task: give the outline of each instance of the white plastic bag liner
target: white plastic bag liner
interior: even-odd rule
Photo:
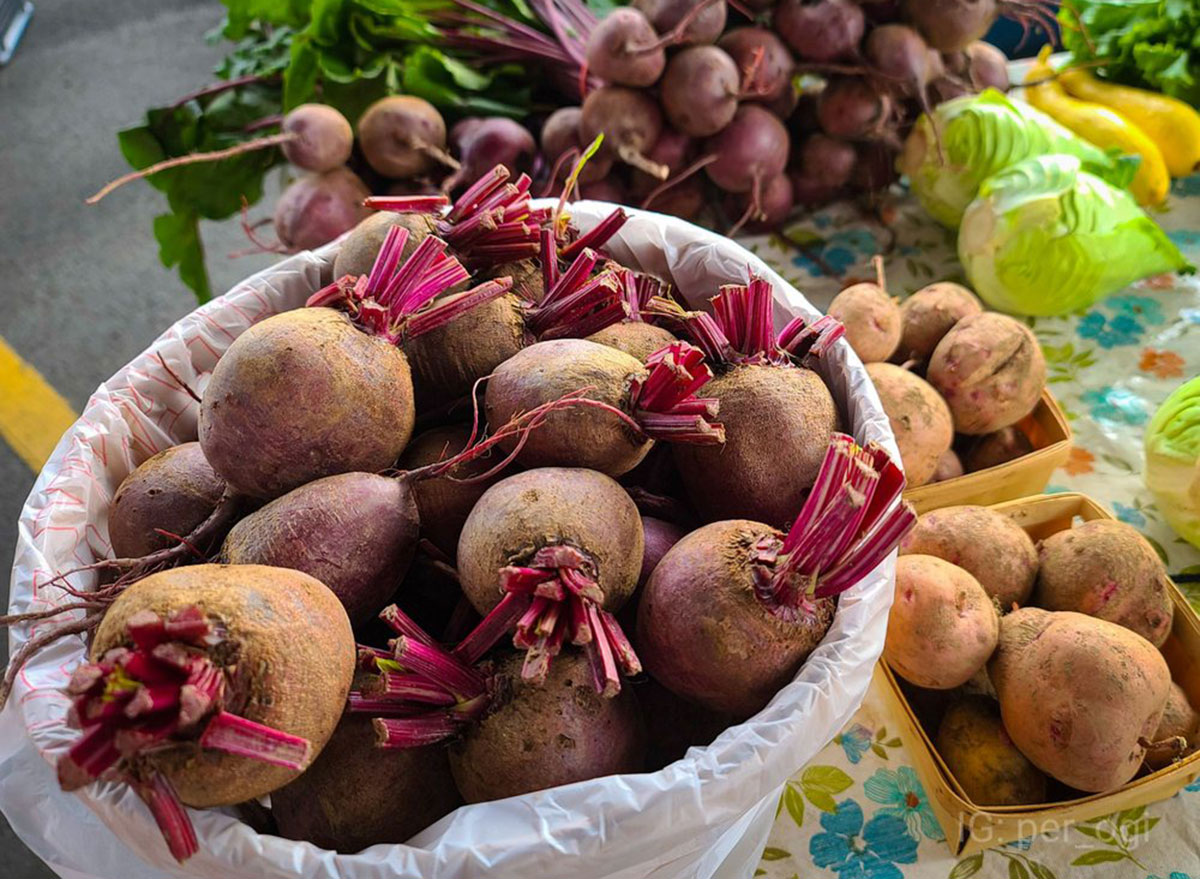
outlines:
[[[495,802],[459,808],[405,845],[379,845],[353,856],[258,834],[233,816],[216,811],[191,811],[201,852],[182,866],[172,860],[145,806],[126,786],[103,782],[71,795],[58,790],[52,763],[76,734],[64,722],[69,701],[60,691],[84,652],[80,638],[65,638],[27,664],[0,719],[0,806],[18,834],[61,875],[73,879],[138,879],[161,876],[233,879],[402,879],[535,876],[539,879],[668,879],[750,876],[758,862],[783,783],[841,729],[861,702],[882,646],[893,587],[894,557],[841,597],[832,629],[798,674],[761,713],[658,772],[598,779]],[[162,448],[196,438],[197,405],[170,379],[159,357],[193,388],[201,389],[222,351],[253,322],[302,304],[328,278],[334,245],[313,253],[301,253],[253,277],[187,316],[95,392],[80,419],[58,445],[22,510],[12,583],[12,612],[21,612],[71,600],[45,582],[57,573],[108,555],[106,512],[116,487],[134,467]],[[796,315],[818,316],[805,299],[756,257],[726,238],[663,215],[632,210],[630,220],[607,248],[618,261],[671,280],[695,306],[702,306],[721,283],[744,282],[750,269],[773,283],[777,326]],[[843,341],[818,366],[859,441],[878,440],[896,453],[888,423],[860,361]],[[612,207],[583,202],[571,207],[575,223],[587,230]],[[12,631],[12,649],[61,620]],[[75,587],[88,585],[88,575],[74,577]]]

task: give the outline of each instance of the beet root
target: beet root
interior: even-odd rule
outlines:
[[[777,117],[764,108],[754,104],[744,104],[739,107],[730,124],[706,142],[705,151],[718,156],[718,160],[706,166],[705,170],[710,179],[722,190],[738,193],[750,191],[784,172],[790,151],[790,142],[787,130]]]
[[[741,73],[743,97],[748,100],[761,101],[768,104],[784,97],[790,88],[795,66],[791,53],[787,47],[774,32],[762,27],[737,27],[725,33],[718,42],[718,46],[730,55]]]
[[[605,138],[597,155],[610,160],[616,158],[659,179],[665,179],[669,170],[646,158],[645,153],[657,142],[663,127],[662,113],[654,99],[643,92],[618,86],[605,86],[589,93],[582,106],[579,124],[580,142],[585,145],[592,143],[598,135],[604,134]]]
[[[365,218],[368,212],[362,201],[371,194],[360,178],[347,168],[340,167],[328,172],[304,176],[290,184],[277,201],[274,214],[274,228],[280,242],[290,251],[311,249],[321,246],[348,231]]]
[[[421,98],[409,95],[395,95],[380,99],[367,108],[357,123],[359,143],[367,163],[380,175],[401,179],[422,176],[441,166],[457,167],[445,152],[447,134],[444,119],[433,105]]]
[[[706,137],[717,133],[730,123],[737,111],[740,80],[738,67],[726,52],[716,46],[705,45],[690,47],[673,56],[667,67],[660,86],[661,99],[667,118],[676,129],[691,137]]]
[[[407,481],[368,473],[352,472],[326,477],[300,486],[241,520],[231,531],[222,546],[221,559],[224,563],[269,565],[302,571],[324,583],[339,597],[353,624],[365,623],[386,605],[402,580],[415,552],[418,538],[419,514],[413,488]]]
[[[644,14],[636,8],[627,7],[614,9],[596,24],[587,39],[586,56],[589,72],[613,84],[635,87],[646,87],[654,84],[662,74],[666,62],[665,51],[653,26]]]
[[[626,354],[641,362],[645,362],[651,355],[678,340],[676,336],[664,328],[641,321],[624,321],[612,325],[588,336],[586,340],[613,348]]]
[[[271,794],[271,808],[280,836],[287,839],[308,841],[322,848],[352,854],[375,844],[402,843],[461,804],[451,777],[446,749],[439,745],[408,749],[381,749],[374,747],[375,735],[370,717],[346,714],[317,760],[296,780]]]
[[[859,44],[865,28],[865,19],[862,8],[849,0],[781,0],[774,12],[774,28],[802,59],[818,62],[831,61],[852,52]]]
[[[665,35],[671,33],[692,13],[691,19],[684,27],[678,38],[678,42],[688,44],[712,43],[720,37],[725,27],[728,11],[726,2],[707,2],[701,11],[692,14],[696,4],[695,0],[635,0],[631,5],[643,12],[657,33]]]
[[[139,558],[174,545],[177,541],[157,531],[165,531],[185,537],[205,520],[221,500],[226,488],[225,483],[212,469],[196,441],[167,448],[146,460],[123,480],[113,498],[108,515],[109,541],[115,558]],[[219,541],[225,535],[217,533],[214,538]]]
[[[393,464],[410,438],[414,421],[410,372],[404,354],[383,338],[360,332],[346,316],[327,308],[305,308],[276,315],[249,328],[235,340],[216,365],[204,394],[199,421],[199,440],[207,460],[234,490],[254,497],[273,498],[314,479],[340,472],[377,472]]]
[[[587,660],[579,651],[568,651],[557,657],[544,684],[536,687],[520,678],[520,657],[511,657],[498,664],[497,675],[511,682],[512,694],[504,704],[496,705],[478,724],[468,728],[461,742],[450,749],[451,770],[460,793],[469,804],[488,801],[608,775],[642,771],[646,750],[645,728],[635,694],[627,687],[613,698],[602,698],[591,687]]]
[[[406,261],[424,238],[436,232],[433,218],[427,214],[402,214],[384,211],[372,214],[358,224],[341,244],[334,260],[333,278],[367,275],[370,271],[389,231],[394,226],[401,226],[409,232],[401,257],[401,262]]]
[[[349,122],[340,112],[331,106],[320,104],[302,104],[289,111],[281,123],[281,132],[295,134],[297,139],[282,143],[281,150],[287,160],[295,166],[317,173],[330,171],[344,164],[350,159],[353,147],[353,132]]]

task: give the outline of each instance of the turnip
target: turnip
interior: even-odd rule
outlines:
[[[333,594],[316,580],[298,572],[258,566],[231,567],[200,565],[157,573],[129,587],[111,606],[91,645],[89,661],[76,668],[66,691],[73,699],[69,717],[82,734],[57,761],[58,779],[70,791],[102,778],[128,782],[149,806],[172,854],[181,862],[197,852],[197,841],[183,804],[199,808],[231,805],[262,796],[291,781],[318,754],[337,725],[355,666],[354,640],[345,613]]]
[[[399,261],[408,232],[393,226],[370,274],[349,285],[335,283],[313,295],[308,307],[273,316],[247,329],[224,353],[214,369],[200,406],[199,437],[206,459],[235,492],[270,499],[322,476],[354,471],[377,472],[393,464],[410,438],[415,416],[408,359],[396,344],[432,329],[475,301],[503,294],[509,285],[502,281],[486,281],[461,300],[424,308],[434,297],[469,277],[465,267],[445,253],[446,242],[428,236],[405,263]],[[338,305],[350,313],[342,313],[324,305]]]
[[[459,164],[445,152],[447,131],[443,118],[433,105],[421,98],[409,95],[398,95],[383,98],[370,105],[357,122],[359,144],[367,163],[377,172],[385,177],[410,178],[429,173],[440,166],[456,170]]]
[[[763,27],[745,26],[732,29],[723,35],[718,42],[718,47],[728,53],[741,73],[741,93],[745,99],[769,103],[782,98],[790,87],[795,65],[789,50],[774,32]]]
[[[615,348],[582,339],[546,340],[523,349],[497,368],[487,383],[485,400],[489,423],[500,423],[576,389],[587,387],[585,397],[593,404],[551,414],[537,432],[523,441],[516,459],[526,467],[566,466],[585,467],[615,476],[628,472],[644,458],[656,439],[677,443],[719,445],[725,440],[721,426],[708,421],[718,415],[715,401],[694,396],[712,377],[700,350],[683,342],[673,343],[642,362]]]
[[[833,398],[820,377],[813,371],[793,364],[806,355],[818,356],[843,333],[836,320],[826,317],[810,325],[798,317],[776,336],[772,323],[773,300],[769,282],[754,277],[748,285],[726,285],[713,300],[714,315],[700,313],[685,316],[684,324],[692,339],[706,354],[716,375],[703,392],[718,400],[720,416],[727,429],[724,446],[674,445],[676,463],[693,506],[707,519],[751,518],[781,527],[792,520],[814,482],[839,417]]]
[[[696,2],[692,0],[634,0],[632,5],[643,13],[659,34],[668,34],[679,30],[677,41],[681,43],[695,44],[712,43],[722,34],[727,18],[727,4],[723,2]]]
[[[645,93],[621,86],[605,86],[589,93],[582,106],[579,131],[581,143],[590,143],[603,133],[605,139],[598,155],[605,157],[614,157],[659,179],[664,179],[669,175],[666,168],[646,158],[645,153],[658,139],[663,127],[662,114],[656,102]]]
[[[666,61],[663,44],[650,21],[639,9],[631,7],[616,8],[597,23],[588,37],[586,47],[586,61],[589,72],[613,84],[636,87],[646,87],[654,84],[662,74]]]
[[[903,14],[921,33],[930,46],[942,52],[949,52],[964,49],[974,41],[981,40],[1002,13],[1018,18],[1024,25],[1038,24],[1048,33],[1056,33],[1053,5],[1043,0],[902,0]]]
[[[146,460],[123,480],[114,496],[108,512],[109,543],[116,558],[138,558],[176,545],[180,541],[168,535],[186,536],[204,522],[222,500],[226,489],[225,482],[212,470],[196,441],[168,448]],[[211,537],[219,542],[225,534],[217,533]]]
[[[864,363],[884,361],[892,356],[901,340],[902,330],[902,309],[887,291],[882,258],[877,256],[873,260],[876,271],[876,281],[853,284],[839,292],[829,306],[828,313],[839,320],[846,327],[845,338]]]
[[[818,62],[827,62],[853,53],[862,38],[865,25],[863,12],[860,6],[850,0],[781,0],[776,7],[773,20],[775,30],[803,60]]]
[[[450,144],[459,157],[462,167],[443,183],[443,189],[449,191],[455,188],[463,181],[477,179],[498,165],[504,166],[514,175],[526,170],[537,152],[537,145],[526,127],[511,119],[503,117],[476,118],[470,117],[456,124],[450,134]]]
[[[710,45],[688,47],[673,56],[666,69],[660,88],[660,99],[667,118],[675,128],[687,135],[695,137],[705,137],[715,134],[729,124],[737,111],[740,88],[740,73],[734,61],[723,49]]]
[[[905,482],[898,468],[879,447],[858,448],[849,436],[834,434],[812,491],[787,535],[764,523],[739,519],[711,523],[686,536],[663,557],[646,584],[638,607],[637,645],[648,672],[671,691],[703,707],[745,718],[757,712],[787,683],[824,636],[832,622],[837,594],[854,585],[885,558],[915,521],[915,511],[899,498]]]
[[[886,132],[893,113],[893,103],[888,94],[875,87],[866,79],[850,76],[835,76],[823,89],[818,100],[817,110],[821,129],[832,137],[847,140],[874,140]]]
[[[484,620],[455,650],[471,663],[515,626],[514,646],[525,652],[522,677],[543,682],[555,657],[569,643],[586,648],[596,689],[611,696],[621,688],[619,670],[630,676],[640,671],[639,661],[614,616],[635,591],[642,562],[644,546],[640,514],[624,489],[609,477],[592,470],[569,468],[538,468],[507,477],[491,487],[473,509],[461,534],[458,551],[458,568],[463,592]]]
[[[362,204],[370,194],[362,180],[346,167],[340,167],[322,174],[306,175],[293,182],[284,190],[276,204],[274,215],[274,228],[279,241],[289,251],[312,249],[328,242],[354,227],[370,213]]]

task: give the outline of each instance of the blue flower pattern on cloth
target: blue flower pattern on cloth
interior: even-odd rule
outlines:
[[[869,749],[872,742],[872,732],[860,724],[854,724],[834,738],[842,747],[848,761],[853,764],[859,763],[864,753]]]
[[[1136,527],[1140,527],[1146,525],[1146,518],[1139,510],[1118,501],[1113,501],[1113,509],[1118,519],[1122,522]]]
[[[1081,319],[1078,326],[1078,334],[1082,338],[1096,341],[1102,348],[1109,349],[1120,346],[1137,345],[1140,341],[1144,330],[1143,326],[1127,314],[1119,314],[1109,318],[1097,310],[1092,310]]]
[[[1105,386],[1082,393],[1080,398],[1088,407],[1090,415],[1096,420],[1136,425],[1143,424],[1149,417],[1141,397],[1126,389]]]
[[[820,248],[819,253],[820,257],[828,266],[839,274],[843,274],[860,262],[864,254],[873,254],[879,249],[879,243],[875,236],[865,229],[853,228],[839,231],[827,236],[823,244],[814,241],[813,248]],[[821,267],[808,255],[801,253],[793,257],[793,265],[805,271],[817,274],[823,273]]]
[[[877,814],[892,814],[904,821],[910,835],[918,839],[922,833],[931,840],[944,841],[944,833],[937,821],[923,786],[912,768],[907,766],[900,766],[897,770],[879,769],[863,783],[864,794],[871,800],[886,807]]]
[[[1160,303],[1151,297],[1138,295],[1127,295],[1111,297],[1103,304],[1117,316],[1125,316],[1137,321],[1141,321],[1147,324],[1160,325],[1165,322],[1165,317]]]
[[[894,865],[915,863],[917,855],[917,842],[909,834],[904,821],[894,815],[880,812],[865,823],[861,807],[854,800],[842,800],[833,813],[821,813],[820,823],[824,831],[811,837],[809,849],[814,865],[835,871],[840,879],[902,879],[903,873]]]
[[[1032,844],[1034,837],[1031,836],[1020,839],[1011,841],[1002,845],[1004,846],[1002,847],[1020,851],[1028,851]]]

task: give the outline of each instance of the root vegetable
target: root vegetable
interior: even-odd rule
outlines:
[[[632,5],[643,13],[659,34],[671,34],[683,23],[684,27],[678,38],[678,42],[689,44],[713,43],[721,35],[727,20],[727,4],[723,2],[706,2],[700,11],[692,13],[697,4],[694,0],[634,0]],[[684,20],[690,15],[691,19],[685,25]]]
[[[654,680],[649,678],[636,686],[638,701],[642,708],[647,728],[649,745],[647,768],[652,771],[667,765],[683,757],[690,747],[708,745],[725,730],[734,724],[734,718],[728,714],[712,711],[684,700]]]
[[[450,142],[462,165],[442,186],[448,192],[464,181],[473,181],[499,165],[506,167],[513,176],[525,171],[537,152],[537,145],[527,128],[514,120],[504,117],[469,118],[459,122],[451,131]]]
[[[656,102],[645,93],[621,86],[605,86],[589,93],[582,106],[579,131],[581,143],[589,144],[602,133],[605,138],[598,155],[609,159],[616,158],[659,179],[665,179],[668,173],[666,168],[646,158],[645,153],[658,139],[663,127],[662,114]]]
[[[961,567],[934,556],[913,554],[899,557],[896,567],[895,600],[889,617],[883,656],[894,671],[910,683],[930,689],[949,689],[962,685],[984,667],[996,647],[999,630],[999,618],[991,599],[975,577]]]
[[[669,175],[668,180],[672,179],[689,165],[695,156],[697,143],[694,139],[669,127],[664,127],[654,145],[646,155],[649,160],[668,169]],[[630,188],[633,193],[644,197],[662,185],[663,181],[642,171],[634,169],[630,175]]]
[[[97,631],[89,654],[92,660],[75,670],[67,691],[74,698],[71,717],[83,734],[58,760],[58,777],[64,789],[76,789],[109,772],[131,784],[150,807],[173,855],[182,862],[198,849],[183,803],[198,808],[235,804],[264,795],[291,781],[323,747],[338,722],[354,668],[354,641],[346,615],[336,597],[319,582],[299,572],[258,566],[198,565],[156,573],[130,586],[115,600]]]
[[[1032,602],[1048,610],[1080,612],[1127,627],[1160,648],[1171,631],[1173,612],[1167,573],[1155,550],[1133,527],[1117,521],[1095,520],[1061,531],[1041,542],[1039,549],[1039,571]]]
[[[837,199],[842,191],[841,187],[830,185],[820,176],[815,175],[811,176],[806,172],[791,171],[788,175],[793,187],[793,197],[796,204],[805,207],[819,207],[827,204]]]
[[[749,518],[779,527],[791,522],[815,480],[839,417],[832,396],[816,372],[794,364],[809,355],[818,356],[840,337],[841,328],[832,317],[808,325],[798,318],[777,335],[772,324],[773,299],[769,282],[755,277],[748,286],[727,284],[713,300],[715,315],[695,314],[685,318],[685,328],[705,351],[717,374],[703,391],[718,401],[721,421],[728,426],[724,447],[674,445],[675,460],[692,503],[706,519]]]
[[[1025,433],[1018,427],[1014,425],[976,438],[968,447],[965,457],[965,464],[968,472],[974,472],[1003,464],[1021,457],[1034,451],[1033,444]]]
[[[288,161],[297,167],[317,173],[327,172],[345,164],[350,158],[353,147],[353,131],[347,119],[333,107],[319,104],[301,104],[290,111],[284,116],[281,126],[282,133],[294,134],[296,139],[281,144],[281,150]]]
[[[624,489],[609,477],[591,470],[543,467],[511,476],[490,487],[472,510],[463,529],[458,548],[458,566],[463,592],[484,620],[456,651],[477,657],[515,625],[514,645],[524,652],[523,678],[534,681],[544,680],[562,646],[572,643],[586,647],[596,688],[610,695],[620,690],[619,668],[632,675],[641,667],[614,615],[635,591],[643,558],[644,546],[640,515]]]
[[[884,190],[897,180],[899,176],[895,164],[896,157],[895,151],[888,143],[882,142],[856,143],[858,158],[852,177],[852,184],[865,193],[875,193]]]
[[[434,217],[424,213],[403,214],[390,211],[380,211],[371,214],[357,224],[340,246],[334,260],[332,277],[360,276],[369,274],[390,229],[395,226],[403,228],[408,234],[401,253],[401,262],[406,262],[424,238],[437,233]]]
[[[712,376],[699,350],[679,341],[653,355],[646,365],[617,349],[586,340],[566,339],[538,343],[520,351],[497,368],[486,385],[486,409],[490,423],[500,423],[536,406],[585,387],[585,398],[597,401],[596,406],[575,408],[550,415],[517,453],[518,462],[530,467],[560,466],[585,467],[615,476],[628,472],[644,458],[656,438],[677,443],[721,444],[725,439],[721,426],[707,421],[718,414],[714,400],[693,396]]]
[[[740,218],[726,235],[732,236],[742,228],[757,232],[775,229],[789,217],[795,204],[791,179],[784,173],[770,179],[763,184],[756,204],[755,193],[729,194],[726,199],[731,204],[734,211],[740,213]]]
[[[732,29],[723,35],[718,42],[718,47],[727,52],[741,72],[742,82],[741,87],[742,95],[745,99],[770,103],[782,99],[790,88],[795,65],[789,50],[780,38],[772,31],[762,27],[745,26]]]
[[[845,337],[863,362],[886,361],[895,351],[901,339],[901,310],[895,299],[888,295],[883,275],[882,260],[876,256],[877,281],[854,284],[842,290],[831,302],[827,313],[839,320],[846,328]]]
[[[849,0],[780,0],[775,9],[773,21],[775,30],[803,60],[818,62],[827,62],[851,54],[858,46],[865,30],[865,20],[862,8]]]
[[[648,87],[658,81],[666,64],[665,50],[654,27],[643,12],[633,7],[616,8],[599,21],[588,36],[586,44],[586,61],[589,72],[608,82],[618,85],[636,87]]]
[[[540,141],[543,154],[553,163],[557,162],[573,149],[582,155],[584,145],[580,140],[580,125],[582,110],[578,107],[563,107],[554,111],[547,119],[543,126]],[[608,155],[596,154],[582,168],[578,179],[581,184],[593,183],[603,180],[611,172],[613,161]],[[571,170],[571,163],[564,160],[560,162],[559,180],[564,180]]]
[[[666,553],[645,584],[638,608],[637,645],[648,672],[672,692],[703,707],[744,718],[760,710],[794,675],[825,635],[834,617],[836,595],[862,578],[887,555],[912,521],[914,513],[898,499],[904,483],[899,471],[879,449],[860,450],[848,436],[834,436],[813,490],[787,536],[763,523],[742,519],[714,522],[688,534]]]
[[[946,451],[939,459],[933,475],[930,480],[931,483],[944,481],[962,476],[965,472],[962,462],[957,454],[952,449]]]
[[[617,204],[626,204],[629,200],[628,192],[619,180],[609,179],[581,185],[579,189],[579,195],[580,199],[602,201]]]
[[[974,294],[963,286],[950,282],[938,282],[921,288],[902,302],[900,308],[901,313],[902,333],[897,356],[904,360],[928,361],[939,342],[960,319],[982,313],[982,304]]]
[[[1154,745],[1147,748],[1144,760],[1147,767],[1152,771],[1163,768],[1190,752],[1194,745],[1193,741],[1200,726],[1200,716],[1192,706],[1185,691],[1173,681],[1170,686],[1162,717],[1152,739]]]
[[[1007,59],[1003,52],[992,44],[979,40],[969,44],[966,48],[968,63],[967,73],[974,88],[980,91],[986,88],[993,88],[1006,93],[1011,87],[1011,80],[1007,64]]]
[[[274,228],[279,241],[290,251],[312,249],[324,244],[355,227],[369,213],[363,206],[363,201],[370,193],[360,178],[347,168],[340,167],[328,172],[304,176],[290,184],[277,201],[274,216]]]
[[[444,119],[433,105],[421,98],[409,95],[384,97],[369,106],[358,121],[358,140],[364,156],[371,168],[385,177],[412,178],[427,174],[440,167],[455,169],[459,166],[445,151],[447,134]]]
[[[128,475],[119,486],[108,512],[108,535],[113,554],[116,558],[139,558],[174,545],[178,542],[165,532],[185,537],[206,520],[222,499],[226,489],[225,482],[212,470],[196,441],[168,448],[149,458]],[[225,536],[222,532],[212,536],[217,542]]]
[[[990,433],[1016,423],[1036,407],[1045,385],[1046,364],[1038,341],[1029,328],[1012,318],[991,312],[961,318],[939,342],[929,362],[926,379],[941,393],[954,416],[954,427],[960,433],[975,435]]]
[[[824,132],[832,137],[849,140],[874,140],[884,133],[893,113],[892,100],[887,93],[879,90],[863,79],[855,77],[840,76],[832,79],[819,95],[817,109],[820,126]]]
[[[402,843],[461,804],[450,773],[446,748],[436,745],[407,749],[380,749],[373,747],[376,736],[370,717],[349,714],[345,715],[319,757],[299,778],[271,794],[271,811],[282,838],[308,841],[321,848],[351,854],[377,844]]]
[[[915,528],[907,535],[900,548],[901,554],[918,554],[935,556],[962,568],[975,577],[988,595],[996,599],[1002,610],[1007,611],[1015,604],[1022,605],[1028,601],[1038,572],[1038,553],[1031,537],[1009,517],[983,506],[966,505],[947,507],[921,515]]]
[[[852,173],[857,162],[857,153],[853,145],[845,141],[838,140],[822,133],[816,132],[807,137],[799,151],[799,165],[802,172],[807,178],[829,187],[843,187],[851,181]]]
[[[660,99],[667,118],[675,128],[687,135],[695,137],[706,137],[717,133],[729,124],[737,111],[740,86],[739,70],[733,59],[723,49],[710,45],[690,47],[674,55],[668,64],[660,86]]]
[[[908,481],[911,486],[923,485],[930,480],[942,455],[950,448],[955,433],[950,411],[942,398],[930,384],[907,370],[889,363],[868,363],[867,371],[874,384],[895,435]]]
[[[468,728],[460,743],[453,745],[450,752],[451,769],[460,793],[468,803],[483,802],[608,775],[637,772],[643,769],[646,750],[645,727],[633,688],[625,688],[613,698],[602,698],[591,686],[587,659],[579,651],[567,650],[557,657],[543,685],[534,685],[521,678],[521,657],[510,657],[498,663],[497,675],[512,683],[510,699],[493,707],[479,723]]]
[[[974,697],[955,702],[948,708],[937,730],[937,749],[953,776],[973,803],[983,806],[1030,805],[1046,802],[1046,777],[1015,746],[1004,728],[997,703],[988,698]]]
[[[777,117],[764,108],[754,104],[743,104],[737,110],[730,124],[705,142],[705,152],[718,156],[717,160],[706,166],[705,170],[710,179],[720,188],[728,192],[741,193],[754,191],[784,172],[790,150],[790,140],[786,129]]]
[[[663,556],[685,536],[686,532],[675,524],[651,517],[643,516],[642,521],[644,548],[642,563],[638,583],[639,587],[644,585]]]
[[[999,644],[987,668],[999,698],[1004,725],[1013,742],[1036,767],[1069,786],[1084,792],[1104,792],[1121,786],[1135,776],[1146,752],[1141,742],[1150,740],[1157,728],[1169,693],[1170,673],[1163,656],[1146,639],[1114,623],[1071,612],[1054,612],[1026,607],[1003,617]]]

